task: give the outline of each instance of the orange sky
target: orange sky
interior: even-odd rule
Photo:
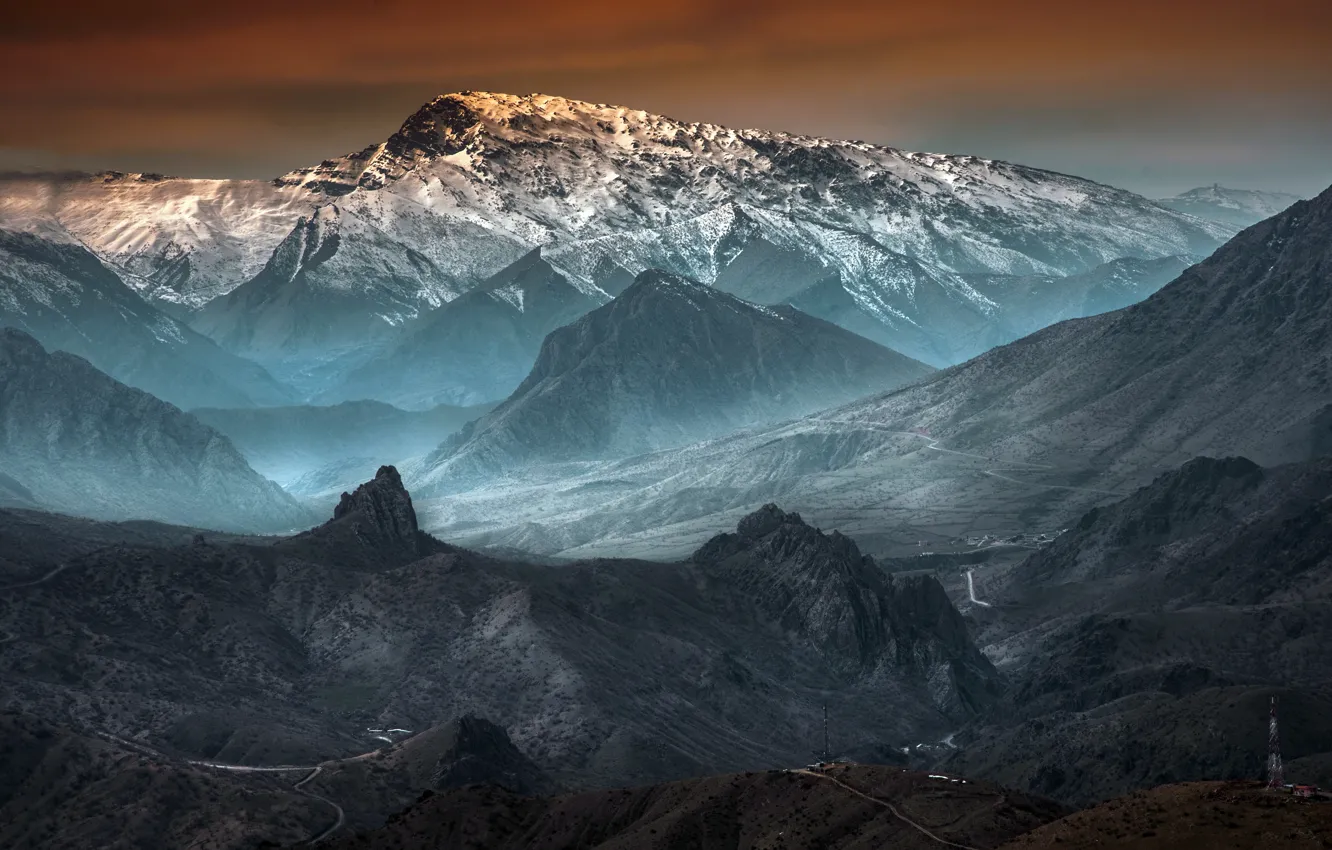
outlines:
[[[1332,180],[1332,0],[1078,2],[1074,0],[909,2],[751,0],[600,3],[523,0],[459,4],[410,0],[253,0],[200,4],[160,0],[35,4],[8,12],[0,36],[0,167],[113,167],[220,176],[269,176],[383,139],[420,103],[441,92],[465,89],[550,93],[653,110],[679,118],[863,139],[910,148],[980,153],[1091,176],[1143,191],[1170,191],[1212,181],[1314,192]]]

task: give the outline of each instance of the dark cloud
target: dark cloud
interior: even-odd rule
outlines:
[[[1332,98],[1332,4],[1322,0],[1252,0],[1087,2],[960,0],[945,5],[883,0],[687,0],[658,4],[510,0],[503,4],[445,4],[415,0],[292,0],[211,4],[126,0],[118,3],[28,4],[9,13],[0,36],[0,165],[144,167],[196,174],[267,176],[381,139],[420,103],[439,92],[466,89],[552,93],[655,110],[680,118],[857,138],[907,147],[974,151],[1120,182],[1134,188],[1235,178],[1258,184],[1327,179],[1323,153],[1332,145],[1325,103]]]

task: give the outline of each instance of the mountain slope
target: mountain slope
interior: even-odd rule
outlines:
[[[1272,794],[1255,781],[1231,782],[1210,781],[1165,786],[1119,799],[1073,814],[1036,829],[1002,845],[1002,850],[1036,850],[1043,847],[1064,850],[1088,850],[1110,846],[1130,850],[1152,850],[1163,846],[1183,850],[1208,850],[1224,847],[1228,850],[1260,850],[1271,845],[1273,835],[1280,835],[1285,846],[1300,850],[1320,850],[1332,826],[1332,809],[1288,794]]]
[[[92,847],[174,850],[188,846],[238,850],[270,842],[282,844],[300,842],[322,832],[331,822],[333,812],[327,804],[292,790],[285,780],[276,777],[204,771],[177,765],[165,766],[129,745],[62,728],[36,717],[5,711],[0,716],[0,840],[11,850],[77,850]]]
[[[26,233],[0,231],[0,326],[16,327],[37,337],[48,348],[65,350],[83,357],[114,378],[183,407],[206,405],[248,406],[289,402],[292,393],[256,364],[226,352],[210,340],[146,303],[94,256],[79,245]]]
[[[507,397],[527,376],[547,334],[593,310],[607,299],[603,294],[581,290],[552,268],[536,248],[472,290],[423,317],[406,336],[387,351],[351,373],[331,394],[341,398],[377,398],[415,410],[437,404],[479,404]]]
[[[232,351],[255,358],[284,379],[310,394],[328,383],[327,370],[336,376],[373,356],[396,327],[457,294],[457,282],[423,254],[401,246],[392,236],[341,210],[337,205],[327,205],[300,219],[257,276],[205,306],[191,321],[193,326]]]
[[[1196,454],[1239,452],[1265,463],[1308,457],[1325,438],[1332,395],[1332,290],[1326,285],[1332,264],[1332,189],[1242,233],[1146,301],[1117,312],[1062,323],[945,372],[917,386],[842,412],[842,420],[908,423],[959,446],[990,446],[1014,460],[1038,460],[1078,451],[1085,462],[1127,473],[1148,463],[1181,462]]]
[[[1282,212],[1302,198],[1286,193],[1236,189],[1224,187],[1218,185],[1196,188],[1175,196],[1158,200],[1158,204],[1182,212],[1229,226],[1246,227]]]
[[[1060,816],[1065,810],[1050,801],[1006,791],[993,785],[864,765],[836,765],[819,775],[788,770],[702,777],[658,786],[589,792],[550,798],[526,798],[491,788],[467,788],[426,797],[379,830],[338,840],[329,846],[343,849],[392,847],[413,850],[441,847],[475,850],[576,847],[591,850],[692,850],[698,848],[784,847],[790,850],[846,850],[863,847],[935,850],[947,842],[958,847],[990,848]]]
[[[944,763],[948,767],[1079,804],[1165,782],[1258,776],[1266,747],[1266,712],[1272,695],[1280,699],[1282,746],[1295,781],[1313,780],[1314,761],[1332,759],[1332,730],[1325,722],[1332,698],[1326,686],[1332,671],[1323,648],[1332,637],[1332,461],[1325,458],[1265,470],[1242,458],[1197,458],[1111,505],[1092,510],[1046,548],[987,580],[994,617],[987,618],[988,654],[1000,660],[1011,688],[988,718],[956,736],[961,748]]]
[[[757,307],[702,285],[662,272],[645,272],[612,302],[548,336],[529,376],[509,398],[422,462],[416,478],[435,492],[520,463],[593,459],[645,452],[822,409],[874,391],[917,379],[932,371],[926,366],[794,309]]]
[[[0,329],[0,370],[7,378],[0,387],[0,466],[24,485],[38,503],[58,511],[106,519],[153,519],[213,528],[274,531],[300,527],[310,518],[280,487],[255,473],[225,437],[176,408],[141,391],[127,387],[93,368],[87,361],[61,351],[48,354],[34,338],[14,329]]]

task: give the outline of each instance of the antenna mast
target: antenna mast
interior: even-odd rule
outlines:
[[[1279,744],[1277,706],[1277,700],[1274,695],[1271,699],[1270,710],[1268,744],[1268,770],[1267,789],[1280,789],[1284,786],[1283,767]]]
[[[823,726],[824,736],[823,761],[827,763],[830,759],[830,752],[828,732],[828,723],[827,704],[825,700],[823,704]]]

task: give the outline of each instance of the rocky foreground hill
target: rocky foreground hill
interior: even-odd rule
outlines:
[[[1201,782],[1166,786],[1116,799],[1066,817],[1025,834],[1004,845],[1002,850],[1036,850],[1041,847],[1068,850],[1114,847],[1126,850],[1153,850],[1167,847],[1182,850],[1263,850],[1278,836],[1283,846],[1303,850],[1320,850],[1327,846],[1326,836],[1332,833],[1332,806],[1325,801],[1309,802],[1284,794],[1269,793],[1257,782]]]
[[[837,765],[825,771],[778,770],[714,776],[654,786],[583,793],[549,798],[524,798],[493,788],[469,788],[428,795],[380,829],[331,843],[335,848],[454,848],[472,850],[579,847],[592,849],[688,850],[692,848],[784,847],[793,850],[849,850],[866,846],[929,850],[948,845],[979,850],[997,847],[1010,838],[1053,820],[1067,811],[1051,801],[1010,791],[990,784],[865,765]]]
[[[23,512],[0,513],[14,551],[5,554],[16,593],[0,614],[0,628],[12,636],[0,655],[0,675],[9,706],[78,728],[101,730],[183,755],[253,764],[298,764],[364,752],[367,727],[422,729],[471,713],[505,727],[517,747],[557,781],[593,785],[623,785],[805,760],[816,738],[824,700],[834,704],[840,739],[847,744],[938,740],[997,698],[995,672],[970,640],[955,608],[933,576],[889,578],[843,536],[827,534],[774,507],[766,508],[683,563],[601,560],[552,568],[492,558],[443,544],[419,530],[412,502],[394,469],[388,468],[342,500],[329,523],[290,538],[238,540],[205,533],[181,546],[168,536]]]

